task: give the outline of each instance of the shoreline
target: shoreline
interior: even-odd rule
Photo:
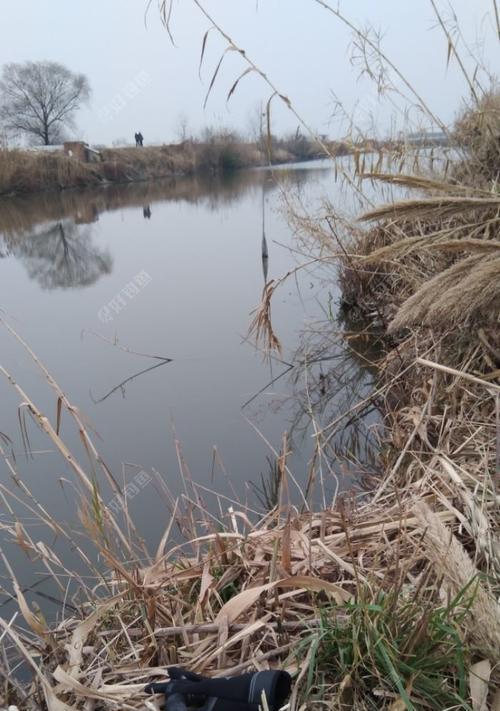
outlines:
[[[112,185],[123,185],[142,181],[196,176],[221,177],[246,169],[271,167],[289,164],[298,164],[310,161],[352,157],[358,160],[360,156],[372,153],[390,155],[397,145],[390,142],[379,142],[367,140],[360,144],[347,144],[341,141],[332,141],[327,144],[328,154],[316,146],[313,141],[301,137],[291,140],[277,139],[270,156],[268,146],[257,143],[247,142],[221,136],[209,142],[193,141],[155,146],[104,148],[97,153],[102,159],[86,163],[61,151],[48,152],[0,148],[0,199],[45,192],[60,192],[65,190]]]
[[[304,156],[282,149],[276,150],[270,163],[266,152],[252,144],[238,143],[220,143],[208,144],[192,142],[188,144],[108,149],[101,150],[101,162],[83,162],[62,152],[40,152],[15,149],[0,149],[0,200],[8,198],[45,192],[60,192],[66,190],[114,185],[121,185],[152,180],[198,176],[219,177],[247,169],[292,163],[300,163],[325,157],[322,153],[311,149]]]

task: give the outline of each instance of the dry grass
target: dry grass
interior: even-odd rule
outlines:
[[[487,186],[493,182],[497,183],[500,173],[499,169],[500,161],[500,91],[497,85],[493,85],[477,102],[473,102],[465,108],[456,121],[455,130],[455,136],[458,143],[465,149],[466,155],[454,168],[453,174],[456,179],[466,184],[473,184],[479,187],[483,185]]]
[[[398,310],[389,327],[389,332],[394,333],[403,328],[425,325],[455,326],[462,327],[469,324],[480,326],[499,324],[500,302],[500,257],[473,254],[457,262],[422,285]],[[495,251],[499,254],[500,244]],[[466,249],[471,249],[467,244]]]
[[[372,500],[345,499],[336,510],[300,511],[286,504],[289,483],[286,466],[280,464],[279,507],[261,515],[245,506],[216,496],[218,516],[206,509],[203,491],[188,476],[183,497],[175,501],[160,478],[156,485],[165,496],[170,510],[163,537],[154,553],[145,550],[125,509],[118,517],[107,508],[99,492],[106,482],[120,495],[120,489],[102,461],[82,418],[29,347],[10,329],[41,370],[57,399],[57,422],[51,423],[3,367],[0,371],[18,394],[20,401],[72,469],[80,495],[78,506],[87,541],[84,552],[75,537],[38,505],[25,486],[17,494],[2,485],[0,495],[11,520],[2,522],[3,535],[17,543],[31,560],[43,562],[63,595],[65,575],[75,575],[65,568],[59,551],[33,537],[22,516],[14,516],[14,502],[22,502],[32,516],[68,545],[85,565],[78,594],[68,599],[74,610],[52,625],[28,605],[8,561],[4,558],[23,621],[0,622],[8,664],[20,657],[34,672],[33,681],[21,687],[4,668],[4,703],[15,702],[23,709],[144,709],[144,683],[164,677],[167,665],[178,664],[209,675],[229,675],[244,671],[279,666],[291,671],[295,680],[291,708],[320,708],[325,703],[347,703],[353,709],[392,708],[397,701],[409,708],[440,708],[469,696],[471,664],[487,658],[493,671],[485,684],[492,692],[498,680],[495,655],[500,643],[500,611],[496,599],[500,591],[500,556],[498,495],[494,478],[494,432],[489,423],[498,396],[489,392],[489,380],[469,381],[455,374],[438,374],[422,364],[412,406],[393,410],[393,441],[401,453]],[[65,447],[59,433],[59,422],[68,416],[84,440],[87,463]],[[393,394],[413,387],[400,363],[383,393],[389,403]],[[443,411],[442,394],[453,382],[453,413]],[[14,479],[20,481],[13,459],[1,450]],[[475,373],[482,354],[474,352],[468,368]],[[351,661],[332,663],[342,649]],[[485,352],[496,348],[484,334]],[[386,369],[394,368],[394,359],[389,356]],[[375,641],[380,654],[369,650]]]
[[[432,326],[437,330],[453,327],[490,327],[497,324],[500,307],[500,293],[498,287],[499,252],[500,244],[497,238],[500,216],[500,202],[495,194],[487,198],[481,189],[469,188],[467,196],[462,185],[458,190],[450,183],[403,175],[399,183],[431,193],[420,198],[395,202],[367,212],[360,218],[366,222],[378,222],[376,226],[367,231],[357,231],[353,249],[358,256],[353,255],[343,271],[343,285],[352,303],[357,303],[366,314],[372,309],[370,293],[390,322],[389,331],[395,333],[402,329],[421,325]],[[385,183],[390,178],[382,174],[381,178]],[[447,184],[449,195],[443,194]]]
[[[90,164],[85,164],[65,156],[61,153],[41,153],[12,150],[0,149],[0,196],[20,193],[59,189],[70,187],[83,187],[101,182]]]
[[[181,145],[135,148],[106,149],[102,151],[103,162],[86,164],[57,152],[43,153],[9,150],[2,150],[0,154],[0,195],[20,194],[77,187],[85,187],[113,183],[121,183],[191,174],[205,169],[218,174],[222,171],[248,165],[261,165],[266,163],[265,157],[260,153],[256,154],[241,147],[239,155],[241,159],[233,165],[223,161],[214,166],[208,159],[204,145],[187,142]],[[216,148],[224,156],[223,146]]]
[[[392,452],[392,465],[386,471],[371,503],[381,503],[386,495],[398,488],[403,497],[414,486],[424,498],[431,488],[434,504],[461,513],[463,541],[459,541],[428,506],[419,501],[414,511],[426,533],[423,544],[436,576],[441,574],[448,596],[457,595],[472,578],[490,581],[496,589],[500,581],[500,520],[499,516],[500,438],[500,244],[498,240],[499,204],[496,183],[500,166],[497,142],[498,94],[491,94],[457,122],[456,133],[468,157],[451,168],[452,181],[441,175],[370,174],[364,177],[420,191],[414,199],[394,201],[363,214],[362,221],[377,223],[367,229],[350,227],[350,253],[343,261],[341,277],[347,309],[385,336],[386,355],[379,372],[381,407],[386,423],[386,443]],[[497,593],[484,598],[479,587],[470,611],[474,622],[470,632],[477,650],[481,649],[493,663],[487,677],[498,662],[499,607]],[[471,496],[471,488],[482,489],[486,477],[492,498],[488,512]],[[434,478],[437,464],[444,475],[439,484]],[[323,228],[322,247],[327,243],[328,231]],[[498,679],[493,680],[497,700],[498,704]]]
[[[94,186],[109,182],[122,183],[181,174],[192,173],[196,166],[194,153],[189,147],[169,146],[156,147],[107,149],[102,152],[103,161],[98,163],[83,163],[60,152],[32,152],[17,150],[3,150],[0,159],[0,195],[29,193],[50,190],[61,190],[66,188]]]
[[[318,156],[318,151],[313,151],[309,143],[307,152],[302,143],[274,139],[271,151],[257,143],[247,141],[229,131],[207,131],[203,139],[185,141],[181,144],[105,149],[101,151],[102,161],[88,164],[66,156],[61,151],[43,152],[0,149],[0,195],[13,195],[79,187],[87,187],[109,183],[124,183],[169,177],[206,173],[211,176],[220,176],[242,168],[306,160]]]
[[[264,347],[267,351],[275,351],[281,354],[281,344],[273,329],[271,315],[271,305],[272,297],[277,285],[272,280],[264,286],[261,302],[249,327],[249,337],[254,338],[257,343],[262,343]]]

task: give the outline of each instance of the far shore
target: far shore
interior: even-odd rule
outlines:
[[[130,183],[147,180],[203,174],[211,176],[219,176],[244,168],[256,167],[289,162],[302,162],[319,157],[318,151],[309,143],[301,145],[301,152],[279,147],[272,151],[271,155],[256,144],[232,141],[208,143],[187,141],[180,144],[155,146],[112,148],[99,151],[98,159],[87,162],[66,154],[61,150],[44,151],[15,149],[0,149],[0,197],[102,185]]]
[[[325,157],[325,152],[313,141],[300,136],[284,139],[273,139],[271,149],[266,141],[246,142],[228,135],[217,136],[208,141],[188,140],[181,143],[150,146],[106,148],[90,151],[92,160],[81,160],[74,155],[68,155],[62,149],[38,150],[0,148],[0,198],[35,193],[113,184],[123,184],[148,180],[196,175],[221,176],[241,169],[291,163],[298,163]],[[380,152],[392,147],[387,143],[367,140],[361,144],[348,144],[342,141],[328,141],[327,145],[330,156],[335,157],[376,151]]]

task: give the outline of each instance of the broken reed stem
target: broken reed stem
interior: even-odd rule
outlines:
[[[461,371],[420,357],[416,359],[416,363],[420,364],[448,374],[453,375],[483,386],[491,393],[500,393],[500,386],[472,375],[469,373]]]
[[[221,624],[213,623],[201,623],[197,624],[188,624],[180,626],[156,628],[153,632],[154,637],[168,637],[186,634],[218,633],[221,629]],[[268,622],[266,626],[274,630],[280,631],[281,629],[289,631],[306,630],[320,625],[322,620],[318,618],[309,620],[297,621]],[[227,626],[230,632],[238,632],[247,628],[248,624],[231,623]],[[128,628],[127,632],[131,637],[144,635],[144,631],[137,628]],[[101,631],[98,636],[104,637],[115,634],[119,634],[122,630],[113,629]]]

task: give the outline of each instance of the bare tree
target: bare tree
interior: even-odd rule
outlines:
[[[90,88],[87,78],[82,74],[75,74],[61,64],[53,62],[28,62],[23,64],[10,63],[4,66],[0,83],[0,121],[5,129],[13,133],[21,134],[45,145],[50,145],[60,140],[66,127],[74,127],[74,114],[90,97]]]
[[[177,118],[176,125],[176,132],[178,139],[180,143],[184,143],[188,139],[189,127],[189,120],[187,115],[183,112],[180,112]]]
[[[265,131],[266,119],[266,111],[264,110],[263,103],[259,102],[249,113],[247,123],[249,139],[257,144],[263,144]]]

